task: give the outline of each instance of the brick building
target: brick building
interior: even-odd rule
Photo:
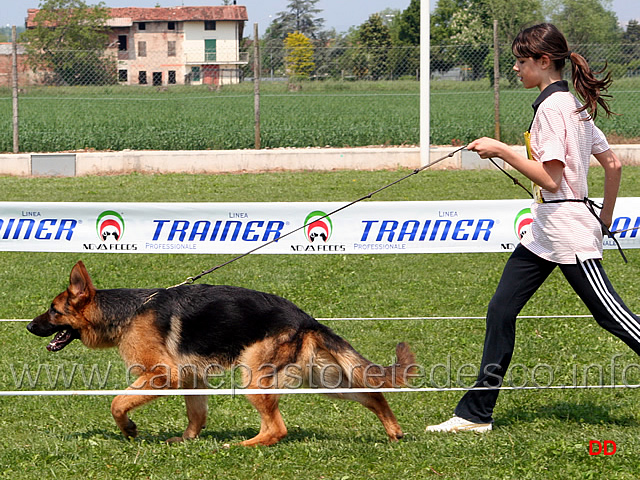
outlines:
[[[240,43],[243,36],[244,24],[248,19],[246,6],[229,5],[225,6],[139,8],[135,7],[111,8],[107,24],[109,39],[107,50],[117,56],[118,80],[121,84],[164,85],[192,83],[218,85],[240,82],[240,66],[247,64],[247,55],[240,52]],[[26,27],[32,29],[38,9],[28,9]]]
[[[12,43],[0,43],[0,87],[12,87],[13,83],[12,72]],[[17,45],[17,59],[18,81],[18,85],[25,85],[34,82],[34,76],[30,69],[26,66],[26,52],[23,45]]]

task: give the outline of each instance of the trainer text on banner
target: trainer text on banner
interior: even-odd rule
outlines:
[[[530,200],[491,200],[481,201],[398,202],[371,202],[361,203],[330,216],[325,215],[344,204],[336,202],[318,203],[66,203],[0,202],[0,251],[163,253],[241,254],[271,241],[258,253],[271,254],[316,254],[500,252],[513,250],[531,223]],[[611,231],[622,231],[617,236],[623,248],[640,248],[640,197],[618,198]],[[605,248],[616,247],[610,239],[605,238]],[[300,230],[282,239],[278,238],[296,229]]]

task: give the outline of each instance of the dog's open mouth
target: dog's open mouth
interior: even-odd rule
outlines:
[[[74,339],[79,338],[79,333],[75,329],[69,328],[58,332],[47,346],[47,350],[54,352],[59,351],[74,340]]]

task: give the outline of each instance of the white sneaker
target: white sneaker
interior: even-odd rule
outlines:
[[[488,432],[492,430],[492,423],[475,423],[454,415],[452,418],[440,424],[427,426],[426,432],[449,432],[453,433],[469,431],[480,433]]]

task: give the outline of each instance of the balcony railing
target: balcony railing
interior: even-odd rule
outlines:
[[[186,64],[217,64],[221,65],[226,64],[231,65],[248,64],[248,52],[237,52],[231,55],[227,52],[218,52],[214,53],[210,52],[185,52],[184,56]]]

